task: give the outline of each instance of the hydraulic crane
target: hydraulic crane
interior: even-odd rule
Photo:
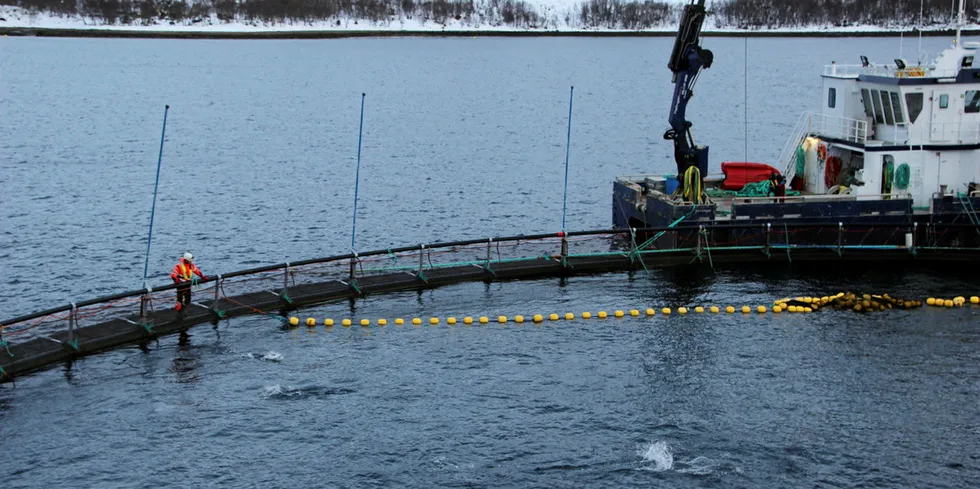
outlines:
[[[712,52],[700,47],[701,29],[706,15],[705,0],[691,0],[690,4],[685,6],[678,32],[668,66],[673,73],[672,81],[675,85],[669,120],[671,128],[666,131],[663,136],[665,140],[674,140],[674,156],[678,172],[677,177],[684,200],[700,204],[702,197],[701,192],[703,177],[707,172],[708,156],[708,146],[696,146],[691,130],[692,123],[685,118],[686,109],[690,98],[694,95],[693,88],[703,68],[709,68],[713,60]]]

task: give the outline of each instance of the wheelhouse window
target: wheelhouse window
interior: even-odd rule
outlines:
[[[836,88],[829,88],[828,93],[828,107],[831,108],[835,108],[836,106]]]
[[[881,91],[881,100],[883,112],[885,119],[885,123],[888,125],[894,125],[895,121],[893,117],[893,112],[890,100],[888,91]]]
[[[894,120],[897,125],[903,125],[905,121],[901,100],[899,92],[890,92],[891,105],[892,105],[894,113]]]
[[[862,96],[862,100],[864,107],[865,113],[867,117],[874,117],[870,93],[868,89],[862,89],[861,92]]]
[[[943,94],[941,95],[940,96],[939,105],[940,109],[944,109],[948,108],[949,102],[949,98],[948,94]]]
[[[964,113],[980,113],[980,91],[974,90],[969,90],[965,92],[965,102]]]
[[[885,121],[883,116],[882,109],[879,92],[878,90],[872,90],[871,92],[872,98],[871,96],[872,102],[874,107],[875,119],[877,123],[884,123]]]
[[[972,65],[974,60],[974,56],[966,56],[962,59],[961,63],[961,67],[966,68],[972,67]]]
[[[924,96],[922,93],[907,93],[905,96],[910,123],[914,123],[921,112],[923,108]]]

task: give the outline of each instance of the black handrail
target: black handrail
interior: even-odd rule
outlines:
[[[301,266],[333,262],[365,257],[407,252],[423,249],[436,249],[494,242],[506,242],[535,240],[551,238],[604,235],[616,235],[629,234],[631,229],[600,229],[562,233],[548,233],[462,240],[373,250],[356,254],[352,253],[263,266],[219,275],[221,279],[226,279],[283,269],[289,266]],[[632,233],[645,234],[669,231],[679,232],[686,231],[699,231],[702,227],[708,230],[719,229],[758,229],[765,228],[767,223],[757,221],[750,223],[719,223],[638,228],[633,228]],[[973,224],[914,222],[902,224],[847,224],[843,226],[850,229],[895,228],[911,230],[917,225],[935,229],[954,228],[977,228]],[[169,284],[162,286],[139,290],[133,290],[74,303],[76,308],[122,299],[141,296],[148,292],[157,292],[171,290],[177,288],[179,284]],[[0,322],[0,327],[4,327],[38,318],[72,310],[70,304],[16,317]],[[777,232],[782,228],[790,229],[807,228],[839,228],[839,223],[785,223],[772,227]],[[215,282],[217,274],[199,283]]]

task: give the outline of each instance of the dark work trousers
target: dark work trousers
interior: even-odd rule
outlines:
[[[177,293],[176,300],[178,304],[182,304],[184,308],[189,305],[191,301],[191,284],[187,282],[179,284],[176,289]]]

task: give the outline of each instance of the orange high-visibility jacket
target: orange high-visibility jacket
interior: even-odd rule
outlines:
[[[200,277],[204,277],[199,268],[195,264],[190,263],[183,259],[181,259],[175,266],[170,276],[174,281],[181,282],[188,281],[192,278],[192,274],[196,274]]]

